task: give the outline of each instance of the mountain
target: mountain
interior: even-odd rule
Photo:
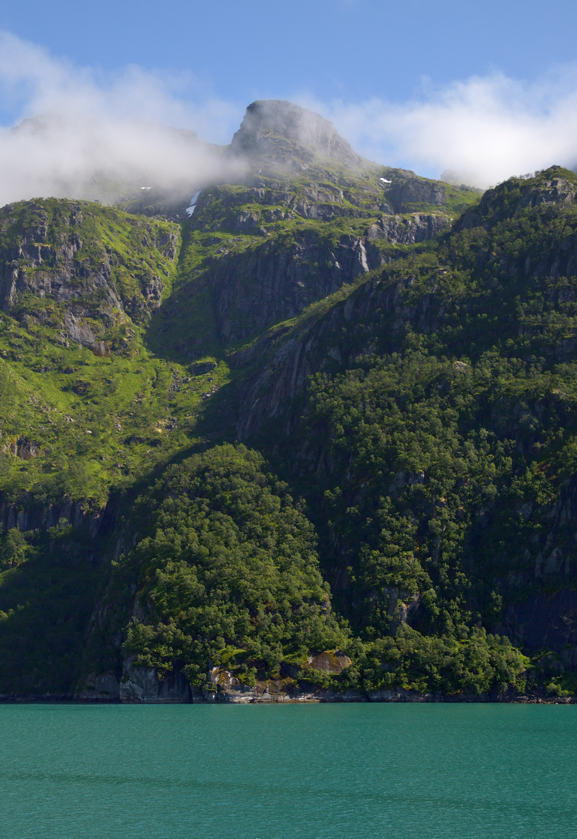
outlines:
[[[364,161],[323,118],[288,102],[255,102],[223,155],[229,180],[204,187],[191,206],[149,198],[109,205],[45,197],[0,209],[0,692],[6,697],[68,697],[104,701],[274,701],[311,698],[344,699],[478,698],[567,701],[577,692],[576,596],[577,435],[576,334],[577,176],[558,167],[506,182],[485,193]]]
[[[340,163],[349,168],[358,169],[362,167],[362,160],[337,132],[332,124],[317,114],[294,104],[282,101],[258,101],[249,105],[240,128],[233,137],[229,151],[231,155],[246,158],[262,172],[264,166],[271,167],[273,171],[286,172],[305,168],[317,157],[323,157]]]

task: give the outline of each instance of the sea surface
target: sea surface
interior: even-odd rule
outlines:
[[[361,839],[388,837],[403,839],[530,839],[543,836],[553,839],[577,836],[577,706],[398,704],[239,706],[29,705],[0,705],[0,836],[12,839],[213,839]]]

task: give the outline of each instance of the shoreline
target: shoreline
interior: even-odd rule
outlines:
[[[80,696],[76,694],[20,694],[16,693],[0,694],[0,705],[27,704],[122,705],[254,705],[301,704],[381,704],[385,703],[396,704],[408,703],[421,704],[559,704],[567,705],[577,704],[577,696],[548,696],[544,694],[520,694],[504,693],[448,695],[428,693],[424,694],[402,689],[370,692],[350,691],[339,693],[327,689],[294,691],[290,694],[275,694],[264,691],[260,694],[244,694],[231,696],[229,691],[210,691],[191,688],[189,698],[161,697],[122,698],[118,696]]]

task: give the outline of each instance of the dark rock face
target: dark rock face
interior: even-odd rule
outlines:
[[[274,240],[244,253],[223,257],[212,270],[210,280],[214,293],[218,326],[222,340],[226,343],[239,340],[262,329],[276,321],[292,317],[302,311],[315,300],[333,293],[345,283],[350,282],[358,275],[381,266],[380,252],[366,239],[344,234],[335,248],[324,242],[316,231],[299,231],[290,246],[282,247]]]
[[[24,507],[4,502],[0,504],[0,531],[5,531],[17,527],[22,531],[38,530],[43,531],[56,526],[63,521],[70,524],[76,528],[84,528],[93,540],[101,533],[106,521],[107,511],[106,507],[99,510],[90,510],[87,504],[65,498],[62,502],[51,504],[37,504]]]
[[[163,679],[159,678],[155,669],[135,666],[131,657],[124,662],[124,675],[119,687],[119,697],[122,702],[129,703],[143,703],[162,704],[187,703],[192,701],[192,692],[191,687],[182,672],[171,672]]]
[[[318,320],[311,320],[298,336],[279,341],[279,346],[268,346],[266,338],[249,351],[247,355],[238,359],[239,364],[250,362],[252,357],[269,353],[268,360],[254,376],[246,380],[242,386],[237,431],[239,440],[244,441],[257,432],[267,421],[279,419],[293,401],[306,387],[310,377],[331,362],[341,365],[344,361],[332,336],[337,335],[343,327],[350,328],[367,322],[379,311],[379,316],[391,319],[391,338],[408,323],[418,331],[429,332],[437,329],[444,315],[443,305],[434,293],[424,295],[410,306],[404,300],[404,289],[412,283],[410,277],[403,281],[384,287],[379,279],[370,280],[349,297],[344,303],[334,306],[326,316]],[[290,417],[285,417],[287,432],[290,427]]]
[[[572,546],[574,539],[575,523],[577,519],[577,477],[575,474],[570,480],[566,481],[554,503],[547,511],[547,534],[535,559],[534,572],[534,580],[540,583],[549,583],[553,580],[562,580],[574,577],[577,571],[575,552]],[[535,514],[530,506],[521,512],[529,518]]]
[[[234,135],[231,147],[231,154],[253,158],[279,157],[288,159],[295,156],[311,161],[315,154],[335,160],[351,167],[357,167],[362,164],[362,160],[344,139],[340,137],[331,123],[313,112],[288,102],[272,100],[254,102],[248,107],[240,129]]]
[[[441,184],[416,178],[411,178],[402,183],[394,184],[386,193],[387,200],[391,203],[397,213],[407,212],[411,210],[411,205],[417,203],[423,203],[441,206],[446,203],[446,194],[445,187]]]
[[[535,592],[527,599],[507,606],[500,622],[494,629],[495,633],[508,636],[513,642],[532,652],[543,648],[562,653],[566,665],[574,667],[577,662],[577,591],[562,589],[554,594],[543,592]]]

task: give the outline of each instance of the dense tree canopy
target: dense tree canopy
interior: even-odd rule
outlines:
[[[138,655],[138,663],[169,670],[178,659],[192,680],[203,680],[209,667],[224,662],[231,668],[236,661],[265,662],[269,672],[277,672],[285,657],[305,657],[309,651],[335,647],[347,637],[331,614],[329,593],[319,571],[314,530],[301,507],[289,496],[288,487],[264,472],[263,456],[242,446],[225,445],[196,456],[169,470],[143,505],[151,510],[151,534],[141,541],[128,561],[137,562],[140,568],[140,601],[151,617],[143,622],[133,620],[125,647]],[[246,662],[238,666],[240,674],[250,672]]]

